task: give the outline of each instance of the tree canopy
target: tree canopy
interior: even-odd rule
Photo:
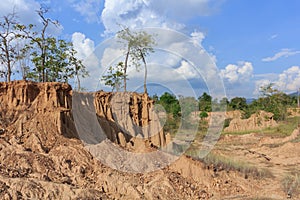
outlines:
[[[212,97],[208,94],[205,92],[198,98],[199,104],[199,110],[202,111],[211,112],[212,110]]]
[[[0,62],[3,67],[5,68],[0,71],[0,77],[5,77],[6,81],[11,81],[12,69],[14,65],[17,61],[17,40],[18,38],[16,33],[16,29],[17,21],[16,22],[17,17],[15,12],[13,10],[13,12],[2,17],[2,19],[0,22]]]
[[[125,76],[123,77],[124,83],[124,91],[126,91],[127,87],[126,79],[128,66],[132,65],[133,66],[138,70],[140,69],[141,63],[142,62],[144,66],[145,73],[144,74],[144,93],[147,93],[146,80],[147,82],[147,67],[146,58],[149,54],[150,53],[154,52],[153,46],[155,43],[153,36],[144,31],[133,31],[128,28],[123,28],[122,30],[117,33],[117,36],[124,45],[125,52],[124,69],[124,74]],[[130,60],[130,65],[129,62],[129,58]]]
[[[109,67],[107,75],[103,75],[101,79],[101,80],[105,82],[105,85],[112,87],[112,91],[114,91],[116,88],[116,91],[121,91],[119,90],[125,86],[122,84],[123,79],[126,79],[126,76],[124,72],[124,66],[123,62],[119,62],[115,67],[111,66]]]
[[[72,43],[63,39],[59,39],[49,33],[49,29],[50,25],[59,26],[59,22],[46,17],[48,9],[41,7],[37,12],[40,17],[41,25],[32,24],[26,25],[19,23],[14,12],[3,17],[3,19],[0,23],[0,58],[1,64],[5,66],[5,69],[0,74],[6,77],[6,81],[11,81],[12,67],[17,63],[19,63],[19,69],[20,69],[24,80],[29,79],[42,82],[51,81],[67,82],[72,78],[76,78],[78,90],[81,87],[79,77],[85,77],[89,75],[81,60],[76,57],[76,51],[74,48]],[[40,31],[37,27],[41,27]]]

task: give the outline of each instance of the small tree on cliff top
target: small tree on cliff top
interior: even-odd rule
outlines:
[[[144,65],[145,70],[144,79],[144,93],[147,93],[146,81],[147,77],[147,71],[146,56],[150,54],[148,53],[154,52],[153,47],[152,47],[155,43],[153,36],[144,31],[136,32],[132,31],[128,28],[124,28],[124,29],[118,32],[117,35],[118,38],[122,40],[120,41],[125,44],[125,48],[126,48],[125,52],[124,73],[125,76],[123,77],[124,83],[124,91],[126,91],[126,80],[128,64],[129,57],[131,58],[131,62],[136,68],[138,71],[141,64],[141,60]]]
[[[59,23],[49,18],[46,18],[45,15],[48,11],[48,9],[42,7],[37,12],[41,19],[42,24],[42,28],[39,32],[33,31],[34,25],[30,24],[28,27],[23,25],[17,25],[18,30],[23,34],[23,38],[28,39],[30,42],[26,46],[26,53],[29,53],[31,61],[34,65],[33,69],[32,69],[27,73],[26,77],[36,81],[45,82],[52,81],[67,82],[71,78],[76,78],[77,85],[77,89],[80,90],[80,81],[79,77],[85,77],[89,75],[86,69],[81,60],[76,57],[76,52],[74,48],[72,43],[52,36],[47,31],[51,24],[59,27]]]
[[[48,34],[47,33],[47,29],[48,31],[50,25],[52,24],[56,26],[60,26],[59,25],[58,21],[53,20],[49,18],[46,18],[45,15],[48,11],[48,9],[43,7],[41,7],[37,12],[42,22],[42,28],[40,32],[32,32],[31,30],[27,30],[25,26],[19,28],[23,28],[22,31],[26,32],[26,37],[31,40],[30,41],[30,47],[32,51],[31,55],[33,64],[35,65],[34,72],[38,77],[37,77],[39,81],[44,82],[49,81],[47,75],[47,71],[50,67],[52,63],[51,64],[51,59],[50,55],[52,54],[53,56],[54,49],[52,48],[56,48],[56,38],[52,37]]]
[[[13,65],[17,62],[17,37],[18,39],[15,29],[16,24],[17,26],[16,15],[16,14],[17,13],[13,12],[3,16],[3,20],[0,21],[0,64],[2,65],[3,69],[0,70],[0,77],[5,77],[6,81],[10,82],[11,78]]]
[[[107,75],[102,76],[101,82],[102,81],[104,81],[104,84],[111,87],[113,92],[116,88],[116,91],[120,91],[121,88],[125,86],[122,86],[122,80],[127,78],[124,72],[124,66],[123,62],[119,62],[115,67],[111,66],[110,66],[108,70]]]

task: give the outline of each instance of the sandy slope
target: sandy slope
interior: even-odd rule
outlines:
[[[200,162],[185,156],[168,161],[170,164],[149,172],[141,173],[126,172],[123,168],[113,168],[106,165],[91,150],[99,145],[106,145],[105,143],[93,144],[86,146],[79,138],[72,124],[71,103],[70,99],[72,92],[68,85],[56,83],[34,84],[36,83],[15,82],[11,85],[0,84],[0,125],[5,131],[0,133],[0,199],[250,199],[262,197],[268,197],[274,199],[285,199],[286,195],[280,187],[280,179],[285,171],[293,167],[299,169],[299,161],[298,157],[300,148],[299,143],[292,143],[288,141],[283,145],[272,148],[265,145],[269,140],[253,134],[245,136],[228,137],[222,138],[214,151],[224,155],[251,162],[260,167],[269,167],[276,177],[257,179],[239,172],[217,169],[213,166],[207,166]],[[151,162],[153,158],[163,162],[174,155],[159,158],[154,154],[148,160],[144,158],[144,164],[138,161],[143,160],[133,156],[127,162],[131,167],[144,166],[152,170],[157,163]],[[111,145],[99,152],[105,158],[109,158],[115,149],[110,150]],[[148,148],[143,153],[155,152],[155,149]],[[262,154],[271,159],[267,160]],[[117,163],[119,167],[123,163]]]

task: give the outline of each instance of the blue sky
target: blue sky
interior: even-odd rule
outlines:
[[[272,81],[281,90],[288,93],[293,92],[300,87],[300,1],[296,0],[189,0],[183,1],[161,0],[67,0],[63,1],[53,0],[4,0],[0,7],[0,15],[2,16],[11,11],[13,4],[24,23],[33,23],[38,22],[38,17],[34,12],[41,4],[49,7],[51,11],[46,15],[61,22],[62,28],[54,33],[58,36],[72,41],[77,49],[79,58],[84,59],[91,56],[99,44],[116,33],[119,29],[118,23],[132,28],[158,27],[173,29],[193,38],[209,53],[219,70],[219,75],[222,79],[226,93],[229,98],[234,96],[257,97],[259,93],[259,87]],[[193,71],[186,70],[186,64],[181,60],[177,60],[178,71],[189,74]],[[157,71],[157,76],[162,74]],[[191,79],[196,77],[186,76]],[[192,84],[202,85],[196,82]]]

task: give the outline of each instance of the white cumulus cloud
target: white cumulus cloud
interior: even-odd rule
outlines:
[[[199,76],[198,72],[196,72],[196,71],[188,62],[183,60],[182,62],[181,60],[181,66],[176,69],[175,70],[176,73],[185,79],[189,79],[196,78]]]
[[[92,74],[94,69],[99,67],[99,61],[97,57],[94,53],[95,46],[94,45],[94,41],[93,41],[85,36],[83,33],[75,32],[72,36],[72,41],[74,48],[77,52],[76,56],[78,57],[76,58],[83,60],[83,64],[87,66],[89,71],[90,71]]]
[[[220,73],[220,74],[222,78],[230,83],[230,84],[247,82],[253,75],[253,67],[251,62],[242,62],[238,64],[240,65],[231,64],[227,65],[224,70],[223,68]]]
[[[86,67],[89,72],[89,77],[85,79],[82,80],[82,84],[86,89],[96,88],[99,80],[99,75],[100,71],[99,66],[100,68],[100,62],[96,55],[95,54],[94,50],[95,48],[94,41],[86,37],[83,33],[75,32],[72,36],[72,41],[74,48],[77,52],[76,57],[79,59],[83,60],[83,63]]]
[[[102,12],[101,17],[102,21],[107,33],[114,33],[121,29],[120,25],[129,27],[133,29],[145,27],[170,27],[174,28],[179,27],[183,27],[176,23],[168,23],[165,17],[161,16],[149,7],[149,2],[141,0],[108,0],[110,1],[105,1],[104,8]]]
[[[101,15],[101,21],[105,28],[104,36],[108,36],[114,34],[125,26],[134,29],[152,27],[161,28],[165,30],[174,29],[179,31],[186,28],[184,24],[186,19],[202,15],[209,15],[215,12],[219,6],[221,1],[211,0],[197,0],[177,1],[165,0],[167,1],[149,0],[106,0]],[[148,78],[153,80],[162,79],[166,81],[170,81],[186,79],[193,79],[196,73],[192,71],[193,69],[189,67],[189,63],[183,60],[188,60],[192,59],[197,61],[197,67],[201,68],[204,76],[209,80],[208,76],[216,76],[215,70],[211,70],[209,64],[211,61],[202,52],[190,51],[196,44],[200,46],[205,37],[204,33],[197,31],[190,33],[190,38],[186,38],[179,34],[175,33],[165,32],[168,34],[153,32],[148,33],[159,36],[155,41],[160,44],[153,46],[156,51],[155,58],[151,55],[147,56],[147,63],[149,63]],[[103,51],[99,60],[102,67],[107,67],[112,61],[117,62],[117,57],[123,53],[118,48],[110,47]],[[130,81],[135,77],[143,77],[141,72],[136,72],[132,67],[133,72],[129,75]],[[177,56],[166,56],[158,49],[167,49],[169,53]],[[156,67],[150,63],[158,63],[164,65],[170,65],[170,67],[164,68],[160,65]],[[90,2],[87,0],[78,1],[74,0],[68,0],[77,3],[80,2]],[[151,74],[153,71],[158,73]],[[97,9],[92,12],[96,13]],[[156,70],[153,68],[161,68]],[[216,60],[213,55],[213,60]],[[143,71],[143,66],[140,70]]]
[[[76,56],[80,59],[84,59],[86,58],[93,53],[95,47],[94,46],[94,41],[93,41],[85,36],[84,34],[79,32],[76,32],[72,34],[72,40],[74,47],[74,48],[77,52],[77,54]]]
[[[41,2],[33,0],[3,0],[1,1],[0,12],[0,17],[2,17],[12,13],[15,12],[16,17],[16,21],[22,24],[29,25],[27,24],[32,24],[36,25],[36,29],[35,31],[39,32],[43,25],[42,26],[42,21],[40,17],[37,13],[38,10],[40,10],[41,6],[44,2]],[[46,33],[53,35],[58,35],[62,33],[63,27],[60,25],[54,25],[51,22],[47,28]],[[48,18],[48,13],[46,13],[44,18]],[[57,19],[52,19],[53,21]],[[51,10],[48,11],[51,12]]]
[[[123,54],[124,56],[124,51],[120,49],[112,48],[106,48],[104,51],[103,55],[101,59],[101,64],[102,68],[106,68],[113,64],[117,64],[119,62],[123,61],[122,58],[120,58]]]
[[[292,92],[297,91],[298,88],[300,88],[300,66],[293,66],[279,74],[261,75],[261,78],[256,80],[255,83],[255,89],[253,94],[255,95],[259,95],[260,93],[260,87],[264,86],[268,84],[273,83],[276,88],[281,91],[288,93]]]
[[[254,95],[257,96],[261,95],[261,87],[268,85],[273,82],[268,79],[261,79],[259,80],[258,80],[254,82],[255,84],[255,88],[253,92]]]
[[[163,1],[153,0],[106,0],[104,4],[104,8],[101,15],[101,18],[107,33],[114,33],[120,29],[119,24],[124,25],[131,28],[154,27],[171,28],[176,30],[180,30],[185,27],[183,20],[184,19],[201,15],[208,15],[214,13],[220,5],[221,5],[222,1],[209,0],[191,0],[179,1],[167,0]]]
[[[300,89],[300,67],[298,66],[293,66],[289,68],[288,69],[283,71],[278,77],[278,82],[277,80],[276,84],[279,88],[280,89],[284,91],[296,91],[299,87]]]
[[[192,42],[193,40],[194,45],[201,45],[203,40],[205,39],[205,36],[203,32],[195,31],[190,34],[191,36]]]

